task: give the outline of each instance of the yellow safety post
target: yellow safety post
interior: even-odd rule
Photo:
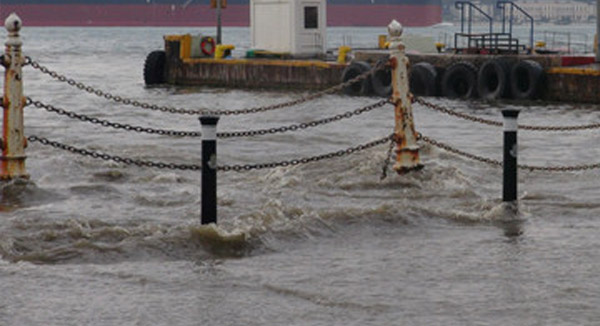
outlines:
[[[436,50],[439,52],[437,53],[441,53],[445,47],[445,44],[440,42],[436,42],[435,44]]]
[[[228,50],[231,51],[235,49],[235,47],[236,46],[227,44],[228,45],[226,45],[220,44],[216,45],[215,54],[215,59],[221,59],[225,56],[225,52]]]
[[[352,49],[348,46],[340,46],[338,51],[338,55],[337,62],[341,64],[343,64],[347,62],[347,55],[351,50]]]
[[[390,44],[387,41],[387,35],[383,34],[385,35],[379,35],[378,38],[378,45],[379,49],[385,49]]]
[[[394,19],[388,26],[388,30],[390,37],[390,62],[392,69],[392,83],[393,87],[392,100],[395,105],[395,139],[397,144],[396,153],[396,161],[394,168],[398,174],[402,174],[414,170],[420,169],[423,167],[420,163],[419,152],[419,147],[417,143],[417,136],[415,131],[413,114],[412,109],[412,94],[410,94],[408,74],[408,67],[409,61],[405,54],[405,46],[401,38],[403,31],[403,26]]]
[[[5,44],[6,49],[1,61],[5,68],[4,94],[2,103],[3,109],[3,124],[2,143],[0,143],[2,154],[0,158],[0,180],[10,180],[20,178],[28,179],[30,175],[26,174],[25,163],[26,156],[24,150],[26,146],[26,139],[24,135],[24,128],[23,109],[27,100],[23,97],[22,68],[24,61],[21,50],[22,43],[19,34],[22,24],[21,20],[14,12],[5,19],[5,26],[8,32],[8,39]]]
[[[191,56],[192,51],[191,47],[192,41],[192,37],[190,34],[186,34],[181,36],[180,45],[180,59],[184,60],[185,59],[189,59]]]

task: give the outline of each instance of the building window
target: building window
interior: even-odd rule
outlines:
[[[305,7],[304,10],[304,23],[305,29],[317,29],[318,27],[318,7],[314,6],[310,6],[312,7]]]

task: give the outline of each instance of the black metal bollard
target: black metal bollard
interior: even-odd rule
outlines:
[[[504,119],[504,144],[503,167],[503,202],[513,202],[517,200],[517,173],[518,167],[517,162],[518,152],[517,135],[518,127],[517,118],[520,112],[519,110],[509,109],[502,111]]]
[[[204,116],[199,118],[202,126],[202,169],[201,224],[217,223],[217,131],[217,124],[220,117],[214,116]]]

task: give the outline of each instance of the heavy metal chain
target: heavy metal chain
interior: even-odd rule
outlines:
[[[382,168],[382,174],[380,178],[381,182],[382,181],[387,178],[388,170],[391,160],[394,147],[397,143],[395,136],[395,134],[391,134],[389,137],[390,144],[388,149],[386,158],[384,161]]]
[[[385,105],[390,103],[389,100],[382,100],[378,102],[358,109],[319,120],[274,128],[256,130],[232,132],[222,132],[216,134],[220,138],[249,137],[261,135],[281,133],[300,130],[318,126],[353,117],[372,110],[383,107]]]
[[[521,165],[517,166],[521,169],[532,171],[555,172],[573,172],[591,170],[600,168],[600,163],[596,163],[592,164],[585,165],[567,166],[555,166],[545,167],[541,166]]]
[[[464,152],[444,143],[437,141],[425,136],[418,134],[418,139],[437,147],[460,156],[477,161],[499,167],[503,166],[503,163],[499,161]],[[600,169],[600,163],[593,163],[593,164],[570,166],[554,166],[546,167],[542,166],[524,165],[519,164],[517,168],[524,170],[532,171],[555,172],[570,172],[583,171],[595,169]]]
[[[209,114],[226,116],[258,113],[290,107],[314,100],[328,94],[339,92],[355,83],[363,81],[379,70],[385,69],[387,65],[387,61],[383,60],[379,62],[374,68],[348,81],[338,85],[310,95],[294,100],[282,103],[267,106],[250,108],[235,110],[221,110],[199,109],[195,110],[176,108],[146,103],[126,98],[103,91],[87,85],[53,71],[33,60],[28,55],[25,59],[25,63],[57,80],[61,82],[65,82],[69,85],[92,94],[115,102],[140,108],[150,110],[176,114],[197,115]]]
[[[143,167],[149,167],[162,169],[181,170],[202,171],[201,165],[181,164],[167,163],[147,161],[128,158],[83,149],[49,140],[45,138],[31,135],[27,139],[31,142],[36,142],[73,153],[98,159]],[[371,142],[335,152],[311,157],[270,163],[265,163],[241,165],[230,165],[218,166],[217,170],[226,172],[230,171],[243,172],[262,169],[293,166],[345,156],[377,146],[386,143],[391,136],[386,136],[385,138],[379,139]]]
[[[556,131],[560,132],[563,131],[578,131],[585,130],[600,129],[600,123],[594,123],[594,124],[574,126],[537,126],[519,125],[518,128],[520,129],[534,131],[543,131],[541,132]]]
[[[428,102],[422,98],[418,97],[414,99],[414,102],[422,105],[426,107],[445,114],[474,122],[489,125],[502,127],[500,126],[504,125],[500,122],[485,119],[468,115],[463,113],[457,112],[448,108],[443,107],[443,106]]]
[[[229,165],[219,166],[218,170],[223,171],[229,171],[244,172],[254,170],[293,166],[330,159],[346,156],[358,152],[380,145],[384,144],[389,141],[391,136],[386,136],[386,137],[361,145],[330,153],[311,157],[270,163],[251,164],[243,165]]]
[[[504,124],[501,122],[485,119],[458,112],[427,101],[421,98],[415,98],[414,102],[439,112],[477,123],[499,127],[500,127]],[[559,131],[575,131],[596,129],[600,129],[600,123],[596,123],[592,124],[575,126],[541,126],[519,125],[519,129],[523,130],[548,132],[550,131],[554,132]]]
[[[422,140],[425,142],[434,146],[455,154],[461,156],[480,162],[496,166],[502,166],[502,162],[495,160],[479,156],[462,151],[444,143],[440,142],[418,133],[418,140]]]
[[[201,137],[201,132],[184,131],[166,130],[150,128],[118,123],[79,114],[56,107],[27,97],[26,102],[27,106],[32,105],[37,108],[41,108],[47,111],[56,113],[74,119],[117,129],[122,129],[127,131],[181,137]],[[390,102],[387,100],[382,100],[371,105],[331,117],[309,122],[275,128],[245,131],[227,132],[217,133],[218,138],[251,137],[261,135],[281,133],[314,127],[352,117],[382,107]]]
[[[26,106],[32,105],[37,108],[41,108],[47,111],[56,113],[74,119],[100,125],[104,127],[108,127],[136,132],[171,136],[182,137],[201,137],[201,132],[165,130],[151,128],[118,123],[79,114],[56,107],[49,104],[42,103],[42,102],[33,100],[29,97],[26,97]]]
[[[181,170],[201,171],[202,169],[201,165],[181,164],[167,163],[147,161],[121,157],[79,148],[46,139],[46,138],[34,136],[29,136],[27,139],[31,142],[36,142],[73,153],[98,159],[120,163],[128,165],[134,165],[142,167],[149,167],[162,169]]]
[[[163,169],[179,170],[202,171],[201,165],[156,162],[127,158],[83,149],[49,140],[45,138],[31,135],[27,139],[31,142],[36,142],[73,153],[98,159],[142,167],[149,167]],[[345,156],[383,144],[391,140],[392,148],[394,143],[394,134],[382,138],[371,142],[335,152],[311,157],[278,162],[241,165],[229,165],[219,166],[217,170],[226,172],[231,171],[242,172],[263,169],[292,166]],[[419,134],[418,139],[449,152],[477,161],[499,167],[503,166],[500,161],[482,157],[465,152],[448,145]],[[570,172],[583,171],[595,169],[600,169],[600,163],[586,165],[546,167],[526,165],[518,165],[518,168],[531,171],[558,172]],[[385,163],[389,166],[389,158]]]
[[[30,65],[35,69],[61,82],[65,82],[69,85],[89,93],[115,102],[151,110],[177,114],[200,115],[207,113],[210,111],[205,109],[193,110],[181,109],[163,106],[163,107],[157,105],[139,102],[139,101],[126,98],[103,91],[87,85],[83,83],[59,74],[55,71],[53,71],[30,58],[31,57],[25,56],[25,63]]]

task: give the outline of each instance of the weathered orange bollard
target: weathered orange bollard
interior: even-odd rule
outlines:
[[[10,180],[20,178],[28,179],[29,177],[25,169],[25,155],[26,139],[24,135],[24,126],[23,111],[26,101],[23,95],[22,72],[22,66],[25,62],[21,52],[22,43],[19,34],[22,23],[20,18],[13,12],[5,21],[5,26],[8,32],[8,39],[5,44],[6,49],[1,61],[5,69],[4,93],[2,107],[3,105],[3,126],[2,141],[0,145],[2,152],[0,159],[0,180]]]
[[[401,174],[420,169],[424,166],[420,163],[419,152],[419,147],[417,143],[417,136],[415,131],[413,114],[412,109],[412,95],[410,92],[408,74],[408,67],[409,61],[405,54],[405,46],[401,39],[403,31],[403,26],[394,19],[388,26],[388,30],[390,37],[390,62],[392,69],[392,83],[393,87],[392,100],[395,104],[395,139],[397,144],[396,153],[396,162],[393,167],[397,173]]]

